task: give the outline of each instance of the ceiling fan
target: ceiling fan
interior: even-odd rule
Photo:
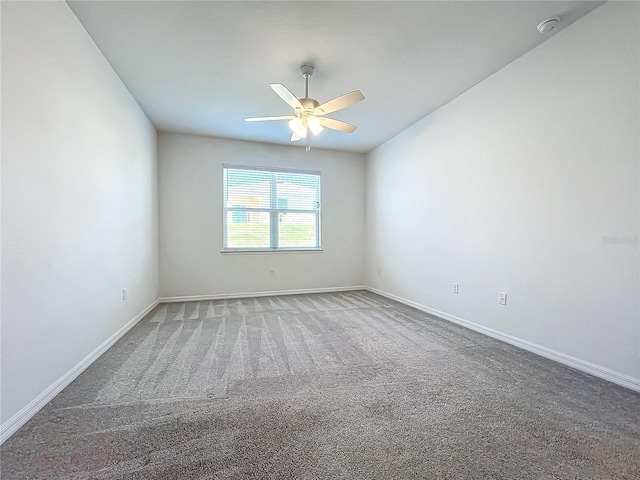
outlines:
[[[303,138],[307,139],[307,150],[311,149],[309,143],[310,136],[309,131],[316,136],[325,128],[350,133],[356,130],[356,126],[342,121],[326,117],[324,115],[343,109],[364,99],[364,95],[358,90],[340,96],[321,104],[316,100],[309,97],[309,79],[315,70],[312,65],[301,65],[300,71],[305,80],[305,97],[299,99],[281,83],[271,83],[270,87],[287,103],[294,109],[294,113],[290,115],[255,117],[245,118],[245,121],[259,121],[288,120],[292,132],[291,141],[297,141]]]

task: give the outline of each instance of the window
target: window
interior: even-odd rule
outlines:
[[[321,245],[320,238],[320,173],[316,172],[284,169],[223,165],[224,216],[224,251],[319,250]]]

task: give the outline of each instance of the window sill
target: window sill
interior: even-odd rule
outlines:
[[[320,248],[292,248],[290,249],[225,249],[221,250],[221,254],[225,255],[230,254],[247,254],[251,255],[262,254],[309,254],[322,253],[324,249]]]

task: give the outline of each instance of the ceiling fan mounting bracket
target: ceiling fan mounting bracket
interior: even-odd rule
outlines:
[[[304,78],[305,76],[305,79],[308,75],[308,77],[312,76],[314,71],[314,67],[310,65],[303,65],[300,67],[300,71]]]

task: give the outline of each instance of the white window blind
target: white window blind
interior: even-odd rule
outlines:
[[[224,193],[224,250],[320,250],[320,176],[319,172],[224,165],[223,169]]]

